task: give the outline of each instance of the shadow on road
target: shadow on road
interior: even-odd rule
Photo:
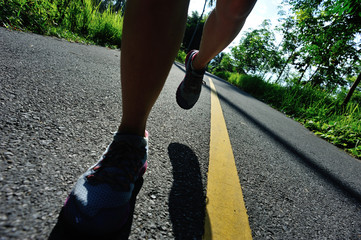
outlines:
[[[194,152],[187,146],[179,143],[171,143],[168,147],[168,152],[173,169],[172,171],[173,175],[173,184],[169,198],[169,211],[174,233],[175,239],[202,239],[205,215],[205,197],[203,189],[202,179],[198,159]]]

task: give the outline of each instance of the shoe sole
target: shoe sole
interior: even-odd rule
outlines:
[[[183,98],[181,95],[180,90],[182,83],[183,85],[184,79],[178,87],[176,93],[176,101],[178,105],[182,108],[186,110],[193,108],[193,107],[198,100],[198,97],[196,101],[193,105],[188,105],[188,104]],[[187,72],[187,69],[188,61],[190,61],[191,56],[193,56],[199,52],[196,50],[191,50],[187,55],[185,61],[185,67]]]
[[[84,233],[79,231],[71,225],[65,221],[62,213],[63,209],[61,211],[59,215],[58,220],[51,233],[48,240],[65,240],[63,239],[76,240],[84,239],[91,240],[99,239],[120,240],[125,240],[129,238],[130,233],[133,220],[134,209],[135,207],[136,198],[144,182],[143,177],[139,177],[135,183],[133,192],[129,203],[130,205],[130,213],[128,218],[125,224],[118,231],[105,235],[101,235],[97,236],[92,234],[93,235],[88,235]]]

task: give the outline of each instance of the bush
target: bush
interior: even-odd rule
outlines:
[[[213,72],[213,74],[220,78],[225,79],[223,80],[228,80],[231,75],[231,73],[227,71],[216,71],[218,72]]]
[[[238,73],[231,73],[229,77],[228,78],[228,82],[229,82],[234,85],[239,87],[239,82],[240,74]]]
[[[183,50],[179,50],[177,56],[176,55],[176,60],[184,64],[185,63],[186,55],[187,55]]]
[[[241,89],[253,95],[258,97],[262,96],[267,88],[267,83],[261,78],[257,76],[253,76],[244,74],[235,73],[231,73],[228,78],[228,81],[235,85]]]

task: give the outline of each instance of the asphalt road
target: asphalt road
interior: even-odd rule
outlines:
[[[61,207],[78,176],[97,160],[111,140],[112,134],[117,128],[121,114],[119,59],[120,51],[94,46],[88,46],[33,34],[9,31],[0,27],[0,203],[0,239],[46,239],[54,226]],[[223,81],[212,77],[216,87],[229,133],[252,232],[253,239],[361,239],[361,162],[314,135],[298,123]],[[138,197],[130,239],[201,239],[204,221],[209,151],[210,116],[210,90],[207,77],[199,102],[192,110],[186,111],[179,108],[175,101],[175,91],[184,74],[182,65],[175,63],[164,88],[150,116],[147,128],[150,134],[149,166],[143,187]]]

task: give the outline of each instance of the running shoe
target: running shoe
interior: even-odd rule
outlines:
[[[117,133],[114,135],[114,139],[100,159],[95,165],[90,168],[79,178],[64,205],[60,214],[60,218],[77,231],[86,235],[93,236],[108,236],[121,230],[129,221],[132,217],[132,211],[134,207],[131,203],[135,199],[134,195],[138,193],[137,185],[141,185],[140,181],[147,168],[148,138],[148,134],[146,131],[146,136],[142,137],[131,135],[124,135]]]
[[[179,86],[176,93],[176,99],[179,106],[184,109],[191,109],[195,104],[198,100],[200,95],[202,83],[203,83],[203,77],[206,69],[198,70],[193,70],[192,63],[198,52],[197,50],[191,50],[187,55],[185,62],[186,74],[183,80]]]

